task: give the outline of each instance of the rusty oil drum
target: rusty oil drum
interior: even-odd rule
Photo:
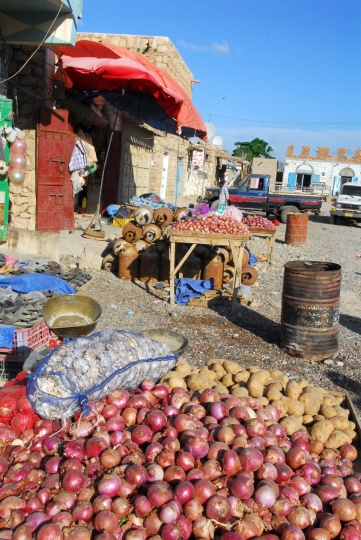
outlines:
[[[299,213],[289,213],[287,216],[287,220],[285,236],[285,243],[292,245],[301,245],[305,244],[307,240],[308,224],[308,215]]]
[[[341,266],[335,263],[312,261],[291,261],[285,264],[282,301],[281,326],[281,346],[288,354],[315,360],[321,360],[337,356],[339,327],[339,312],[341,277]]]

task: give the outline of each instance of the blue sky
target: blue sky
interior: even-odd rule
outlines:
[[[287,145],[294,144],[296,154],[306,144],[314,154],[319,146],[327,146],[335,153],[338,147],[347,148],[349,157],[361,144],[361,0],[222,0],[133,0],[129,2],[118,0],[84,0],[83,17],[78,26],[78,31],[169,37],[199,84],[193,84],[193,102],[204,120],[213,124],[217,135],[223,138],[223,148],[232,154],[236,141],[249,141],[256,137],[266,140],[274,150],[272,154],[283,162]]]

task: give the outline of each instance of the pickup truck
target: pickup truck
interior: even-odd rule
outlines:
[[[330,213],[330,224],[336,224],[339,218],[343,218],[356,221],[361,223],[361,184],[357,183],[348,183],[342,184],[341,191],[337,194],[337,198],[332,207]]]
[[[235,184],[229,187],[229,191],[230,203],[235,206],[248,213],[264,213],[268,216],[272,214],[277,216],[285,224],[287,220],[287,214],[291,212],[296,213],[300,213],[311,212],[315,214],[319,214],[322,206],[322,197],[313,195],[300,195],[296,193],[269,193],[270,175],[249,174],[244,179],[235,181]],[[218,203],[220,188],[213,187],[211,188],[206,188],[204,200],[211,206],[216,207]]]

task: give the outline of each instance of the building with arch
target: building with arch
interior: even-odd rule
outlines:
[[[353,156],[349,157],[345,148],[339,148],[336,155],[330,155],[330,149],[325,147],[318,147],[317,155],[310,155],[310,146],[303,146],[300,156],[294,153],[294,145],[289,145],[287,148],[282,185],[288,189],[297,190],[306,190],[315,187],[323,186],[324,191],[334,195],[339,192],[342,185],[346,182],[350,182],[361,183],[361,149],[356,149]]]

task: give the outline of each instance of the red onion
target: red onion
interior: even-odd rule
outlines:
[[[60,528],[64,531],[64,527],[68,527],[72,526],[74,522],[72,514],[70,512],[62,511],[57,514],[51,518],[51,522],[54,523],[58,524]]]
[[[112,498],[119,494],[120,486],[121,488],[121,483],[119,477],[115,474],[105,474],[101,479],[98,484],[97,489],[100,495],[104,495],[108,497]]]
[[[358,455],[357,449],[352,444],[348,443],[344,443],[339,449],[340,454],[342,459],[343,458],[347,458],[351,461],[353,461],[357,459]]]
[[[162,481],[164,478],[164,470],[156,463],[151,463],[153,462],[145,464],[145,468],[147,473],[147,481],[152,483],[153,482]]]
[[[49,520],[48,516],[43,512],[39,511],[29,514],[26,518],[26,522],[29,526],[31,531],[33,532],[43,523]]]
[[[341,531],[339,537],[340,540],[361,540],[361,534],[353,527],[345,526]]]
[[[116,389],[109,394],[108,394],[106,398],[106,402],[111,405],[115,405],[119,410],[124,409],[128,401],[130,396],[129,394],[130,393],[125,390]]]
[[[198,480],[194,485],[194,500],[198,501],[200,504],[204,504],[209,498],[215,495],[215,489],[213,485],[210,481],[204,480]]]
[[[268,485],[262,485],[258,487],[257,487],[254,493],[253,497],[256,503],[262,506],[264,506],[268,508],[274,505],[276,501],[276,495],[273,489]]]
[[[179,527],[177,524],[173,523],[168,523],[170,524],[166,524],[162,527],[160,532],[162,540],[179,540],[180,538],[180,532]]]
[[[148,445],[145,449],[144,453],[145,455],[146,461],[153,462],[163,449],[163,447],[160,443],[156,442],[152,442],[152,443]]]
[[[186,482],[181,482],[175,487],[173,495],[174,499],[174,500],[178,501],[181,505],[183,505],[192,499],[193,499],[194,493],[194,488],[190,481],[184,481]]]
[[[356,477],[352,476],[345,478],[344,483],[347,493],[361,493],[361,483]]]
[[[207,460],[203,465],[202,470],[204,479],[212,481],[215,480],[224,474],[222,470],[221,464],[216,460]]]
[[[78,505],[74,508],[72,512],[72,516],[75,522],[82,521],[89,523],[93,516],[93,507],[91,503],[83,503]]]
[[[322,486],[317,486],[316,491],[317,496],[318,496],[323,503],[326,503],[331,501],[337,498],[338,494],[338,493],[335,489],[335,488],[330,485],[320,485]]]
[[[36,536],[37,540],[63,540],[64,536],[62,531],[60,527],[56,524],[43,524],[39,529],[36,534]]]
[[[167,416],[162,411],[158,410],[155,410],[148,413],[145,419],[145,425],[146,425],[154,432],[160,431],[161,430],[166,426],[167,422]]]
[[[229,488],[232,494],[236,497],[240,499],[247,499],[251,498],[254,492],[254,482],[249,478],[243,477],[242,475],[231,480]]]
[[[54,495],[54,501],[59,504],[60,508],[63,510],[67,510],[71,509],[74,505],[76,501],[76,495],[73,493],[67,492],[63,490],[62,491]],[[39,494],[38,492],[38,496],[39,498]]]
[[[169,484],[174,485],[180,482],[184,482],[186,479],[186,474],[183,469],[174,465],[175,466],[168,466],[164,472],[164,480],[169,483]]]
[[[320,481],[321,475],[321,471],[319,466],[315,463],[306,463],[305,465],[300,468],[298,472],[312,485],[318,484]]]
[[[226,498],[221,496],[215,495],[207,500],[206,505],[205,512],[208,519],[214,519],[219,522],[224,523],[228,521],[231,515],[231,507],[229,502]]]
[[[207,442],[202,438],[197,436],[193,436],[195,437],[191,437],[186,443],[185,446],[185,450],[193,455],[196,459],[203,458],[207,455],[209,450],[209,446]]]
[[[159,516],[162,522],[166,524],[168,524],[175,523],[178,519],[180,515],[180,510],[176,507],[170,503],[167,503],[160,509]]]
[[[130,484],[135,486],[138,487],[142,486],[147,480],[148,475],[147,471],[144,467],[140,465],[134,464],[135,465],[131,465],[126,469],[125,474],[125,480],[130,483]]]
[[[152,505],[151,504],[146,497],[142,495],[137,495],[139,496],[136,496],[133,502],[134,510],[136,516],[142,518],[149,514],[150,513],[152,509]],[[116,513],[117,517],[119,516]]]
[[[290,524],[295,525],[301,529],[304,529],[310,525],[310,516],[309,512],[306,508],[301,505],[297,505],[299,506],[294,506],[287,517]]]
[[[331,514],[324,514],[320,516],[319,521],[319,526],[324,529],[325,529],[329,532],[331,540],[332,539],[336,537],[337,537],[340,532],[342,527],[340,519],[336,516]]]
[[[291,510],[292,506],[289,500],[287,499],[279,498],[271,508],[271,511],[274,515],[279,516],[288,516]]]
[[[342,521],[346,522],[357,519],[356,509],[354,503],[350,500],[343,498],[337,498],[331,502],[332,512],[335,515]]]
[[[63,447],[63,455],[67,458],[74,458],[79,460],[83,460],[86,454],[85,450],[84,445],[76,441],[72,441],[74,442],[66,442]]]
[[[147,533],[150,536],[158,533],[163,524],[163,523],[159,518],[156,511],[152,511],[151,513],[144,518],[144,522],[143,523]]]
[[[81,488],[85,487],[87,482],[86,478],[83,473],[75,469],[67,469],[67,470],[62,480],[62,484],[64,489],[69,492],[74,493],[79,492]]]
[[[291,467],[284,463],[275,463],[275,467],[277,471],[277,475],[276,480],[279,483],[287,483],[294,474],[293,469],[292,471]]]
[[[220,420],[229,415],[229,410],[227,406],[221,401],[216,401],[212,403],[211,403],[208,408],[208,413],[212,416],[217,420]]]
[[[160,482],[156,482],[147,487],[147,496],[149,501],[154,507],[159,508],[172,499],[172,492],[170,488],[166,483]]]
[[[315,528],[309,527],[307,531],[307,540],[330,540],[330,536],[329,532],[325,529],[319,528]]]
[[[112,533],[114,532],[118,525],[118,518],[111,512],[107,510],[103,510],[96,514],[94,521],[94,527],[96,531],[100,532],[104,531]]]
[[[286,455],[286,459],[287,465],[288,465],[294,470],[299,468],[304,465],[307,461],[307,455],[305,450],[299,447],[295,446],[289,450]]]
[[[86,456],[87,454],[88,458],[94,457],[98,457],[102,452],[108,446],[104,438],[102,437],[94,436],[86,441],[85,446]]]
[[[300,476],[294,475],[296,476],[292,476],[288,483],[288,485],[295,488],[299,495],[303,495],[311,492],[311,486],[309,482],[304,478]]]
[[[122,431],[124,430],[125,424],[123,417],[119,415],[116,415],[106,420],[105,425],[106,428],[109,433],[113,432]]]
[[[94,513],[97,513],[103,510],[110,510],[112,505],[112,500],[110,497],[103,495],[99,495],[94,499],[93,503],[93,507]]]
[[[180,443],[178,439],[178,438],[171,436],[167,436],[162,439],[162,443],[164,448],[173,450],[176,452],[180,450]]]
[[[176,461],[176,465],[180,467],[185,471],[187,471],[191,470],[194,466],[195,462],[195,458],[194,457],[191,453],[180,450],[177,454]]]
[[[202,470],[195,468],[187,472],[186,480],[192,482],[194,482],[198,480],[203,480],[204,478],[204,474]]]
[[[188,502],[184,504],[183,509],[184,516],[189,520],[191,521],[195,521],[196,520],[202,515],[203,511],[203,507],[198,501],[194,500],[189,500]]]
[[[152,392],[158,399],[162,399],[168,396],[169,395],[169,391],[167,387],[163,385],[157,385],[153,387]]]
[[[140,426],[136,426],[132,432],[132,441],[139,445],[146,443],[150,443],[152,439],[153,434],[150,428],[146,425],[142,425]]]
[[[239,455],[240,462],[243,470],[251,472],[258,470],[261,466],[263,462],[263,456],[260,450],[253,448],[245,448],[240,450]]]
[[[177,524],[179,528],[180,536],[181,540],[187,540],[191,537],[192,531],[192,523],[185,516],[181,515],[180,515],[178,519]]]
[[[294,525],[288,524],[286,524],[282,527],[281,532],[281,537],[280,535],[281,540],[305,540],[305,536],[302,530],[298,527]]]
[[[317,513],[322,512],[323,508],[323,505],[321,499],[314,493],[310,493],[306,494],[301,497],[301,502],[304,507],[312,510]]]

